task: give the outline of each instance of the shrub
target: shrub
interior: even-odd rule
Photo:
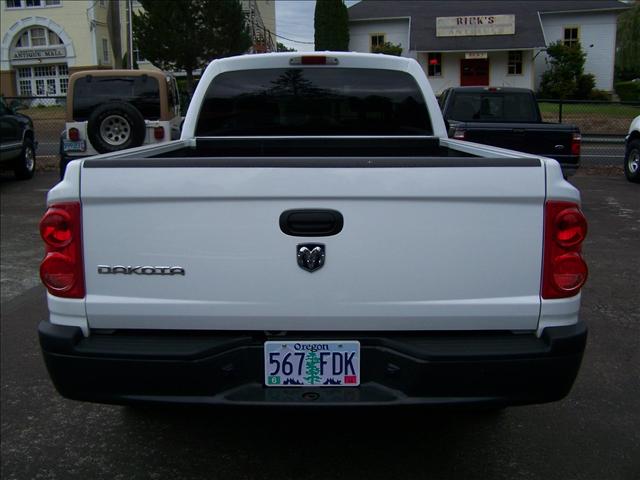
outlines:
[[[640,101],[640,80],[636,80],[621,82],[615,84],[615,88],[616,92],[622,101]]]
[[[586,55],[579,44],[569,47],[559,41],[549,45],[546,50],[548,58],[548,69],[543,73],[540,86],[540,97],[551,99],[587,99],[595,84],[595,79],[593,75],[584,73],[584,66],[586,59]]]
[[[596,89],[594,89],[588,94],[587,99],[592,100],[606,101],[610,101],[611,99],[611,95],[609,92],[602,90]]]
[[[384,44],[376,46],[372,49],[372,53],[378,53],[397,56],[400,56],[402,52],[402,48],[400,44],[393,44],[390,42],[385,42]]]
[[[592,74],[581,74],[576,79],[576,88],[571,98],[578,99],[585,99],[589,98],[595,86],[595,76]]]

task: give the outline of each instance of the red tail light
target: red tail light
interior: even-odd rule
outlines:
[[[80,136],[79,131],[77,128],[70,128],[68,132],[68,134],[69,140],[74,141],[78,141],[80,140]]]
[[[304,65],[323,65],[327,63],[327,58],[328,57],[324,56],[312,55],[314,56],[302,56],[301,59],[301,64]]]
[[[154,128],[154,138],[158,140],[161,140],[165,138],[165,132],[164,127],[160,126]]]
[[[46,255],[40,266],[40,276],[42,281],[52,295],[70,298],[83,298],[85,294],[81,236],[81,209],[79,201],[52,205],[44,215],[40,223],[40,233],[46,245]]]
[[[337,57],[328,57],[324,55],[304,55],[306,56],[295,57],[291,57],[289,60],[290,65],[338,65],[339,61]]]
[[[577,294],[586,281],[588,273],[587,265],[581,255],[582,244],[587,234],[587,222],[578,205],[570,202],[554,201],[547,201],[545,208],[544,262],[543,268],[542,297],[547,299],[571,297]]]
[[[571,154],[574,156],[578,156],[580,155],[581,145],[581,134],[579,133],[573,133],[573,135],[571,145]]]

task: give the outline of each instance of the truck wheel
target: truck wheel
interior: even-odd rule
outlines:
[[[35,150],[33,140],[29,138],[25,138],[23,144],[22,152],[14,168],[14,171],[16,178],[23,180],[32,178],[35,172],[36,161]]]
[[[624,171],[627,179],[632,182],[636,183],[640,183],[640,140],[634,140],[629,143],[627,152],[624,163]]]
[[[122,150],[139,146],[143,144],[146,133],[145,120],[140,111],[130,104],[123,102],[111,102],[97,107],[88,119],[88,136],[93,146],[98,152],[105,153]]]

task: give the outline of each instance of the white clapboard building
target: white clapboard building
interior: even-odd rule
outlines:
[[[377,45],[388,42],[401,45],[403,56],[415,58],[423,68],[436,92],[455,86],[510,86],[536,89],[547,66],[545,47],[556,40],[569,44],[579,41],[586,54],[585,72],[595,74],[596,88],[608,91],[613,90],[617,16],[630,6],[617,0],[587,0],[465,1],[385,1],[363,0],[349,8],[350,51],[371,52]]]

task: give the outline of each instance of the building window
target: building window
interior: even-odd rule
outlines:
[[[523,61],[523,56],[522,51],[509,51],[508,56],[508,75],[521,75],[523,71],[522,65]]]
[[[34,8],[56,6],[61,6],[61,0],[6,0],[6,4],[7,8]]]
[[[59,36],[54,32],[42,27],[36,27],[25,31],[21,34],[16,43],[16,47],[32,47],[54,45],[61,45],[63,43]]]
[[[59,36],[54,32],[50,30],[48,32],[48,39],[49,45],[59,45],[63,43]]]
[[[103,57],[102,59],[104,63],[109,63],[109,51],[108,40],[106,39],[102,39],[102,53]]]
[[[100,7],[106,7],[106,0],[99,0],[99,3]]]
[[[27,80],[20,80],[19,83],[19,95],[22,96],[32,96],[31,81]]]
[[[579,43],[579,27],[564,27],[564,33],[563,42],[565,46],[572,47]]]
[[[31,42],[31,46],[35,47],[38,46],[46,46],[47,44],[46,32],[44,28],[33,28],[30,30]]]
[[[442,76],[442,53],[428,53],[428,76],[433,77],[438,77]]]
[[[372,53],[375,49],[375,48],[383,46],[385,43],[385,34],[371,34],[370,37],[370,50]]]
[[[21,34],[16,44],[16,47],[28,47],[29,45],[29,31],[26,31]]]
[[[20,96],[33,96],[35,91],[35,96],[55,96],[67,94],[69,73],[67,64],[60,64],[58,65],[40,65],[32,67],[20,67],[16,69],[18,89]]]

